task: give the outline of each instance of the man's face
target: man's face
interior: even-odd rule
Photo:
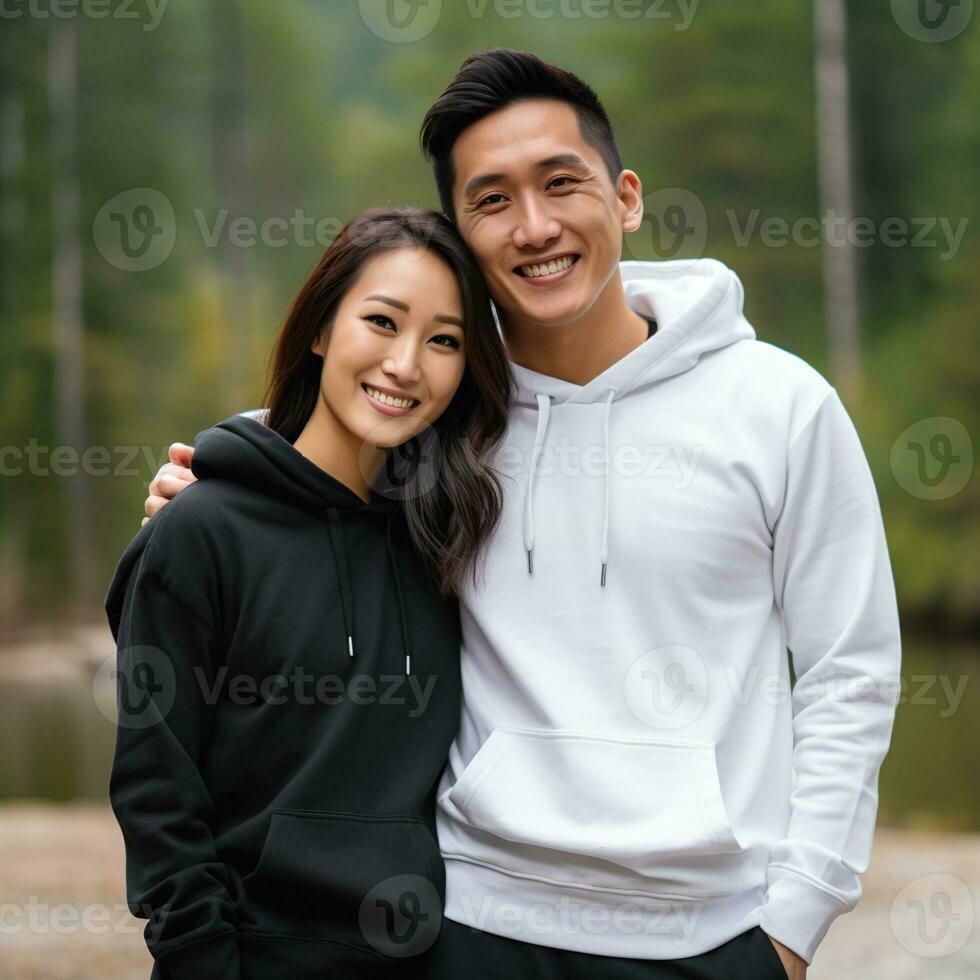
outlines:
[[[617,269],[621,254],[623,232],[636,229],[642,217],[642,189],[637,175],[624,169],[614,187],[600,154],[581,135],[575,110],[568,104],[551,98],[517,102],[488,115],[462,132],[452,149],[455,174],[453,198],[458,228],[478,260],[495,303],[509,321],[558,325],[573,322],[589,312]]]

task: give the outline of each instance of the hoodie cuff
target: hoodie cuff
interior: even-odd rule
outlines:
[[[158,960],[168,980],[240,980],[239,952],[237,942],[237,932],[229,932],[214,938],[193,943],[163,955]]]
[[[760,926],[769,935],[802,957],[809,966],[812,962],[817,947],[824,937],[834,919],[851,910],[851,906],[824,890],[794,875],[781,874],[770,878],[771,884],[760,912]]]

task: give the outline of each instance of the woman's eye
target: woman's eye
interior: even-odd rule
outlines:
[[[365,317],[366,320],[373,322],[383,321],[382,323],[378,323],[379,326],[385,326],[386,323],[394,327],[395,325],[390,317],[380,314],[376,314]]]
[[[449,335],[440,335],[433,339],[437,341],[448,341],[448,344],[438,344],[441,346],[447,346],[453,349],[460,349],[461,345],[459,341],[456,338]]]

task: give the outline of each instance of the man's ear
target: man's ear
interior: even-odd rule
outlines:
[[[638,175],[633,171],[624,169],[620,174],[617,183],[617,195],[621,208],[621,223],[623,232],[632,232],[638,229],[642,221],[644,211],[642,183]]]

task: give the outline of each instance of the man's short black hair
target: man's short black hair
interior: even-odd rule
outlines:
[[[570,104],[575,111],[583,140],[599,152],[606,166],[611,182],[615,185],[623,168],[612,127],[607,114],[594,90],[574,74],[544,61],[532,53],[503,48],[494,48],[470,56],[462,64],[452,80],[425,115],[420,136],[423,153],[432,163],[442,209],[446,215],[455,220],[451,189],[455,178],[451,155],[454,144],[463,131],[486,116],[517,101],[544,98],[556,99]]]

